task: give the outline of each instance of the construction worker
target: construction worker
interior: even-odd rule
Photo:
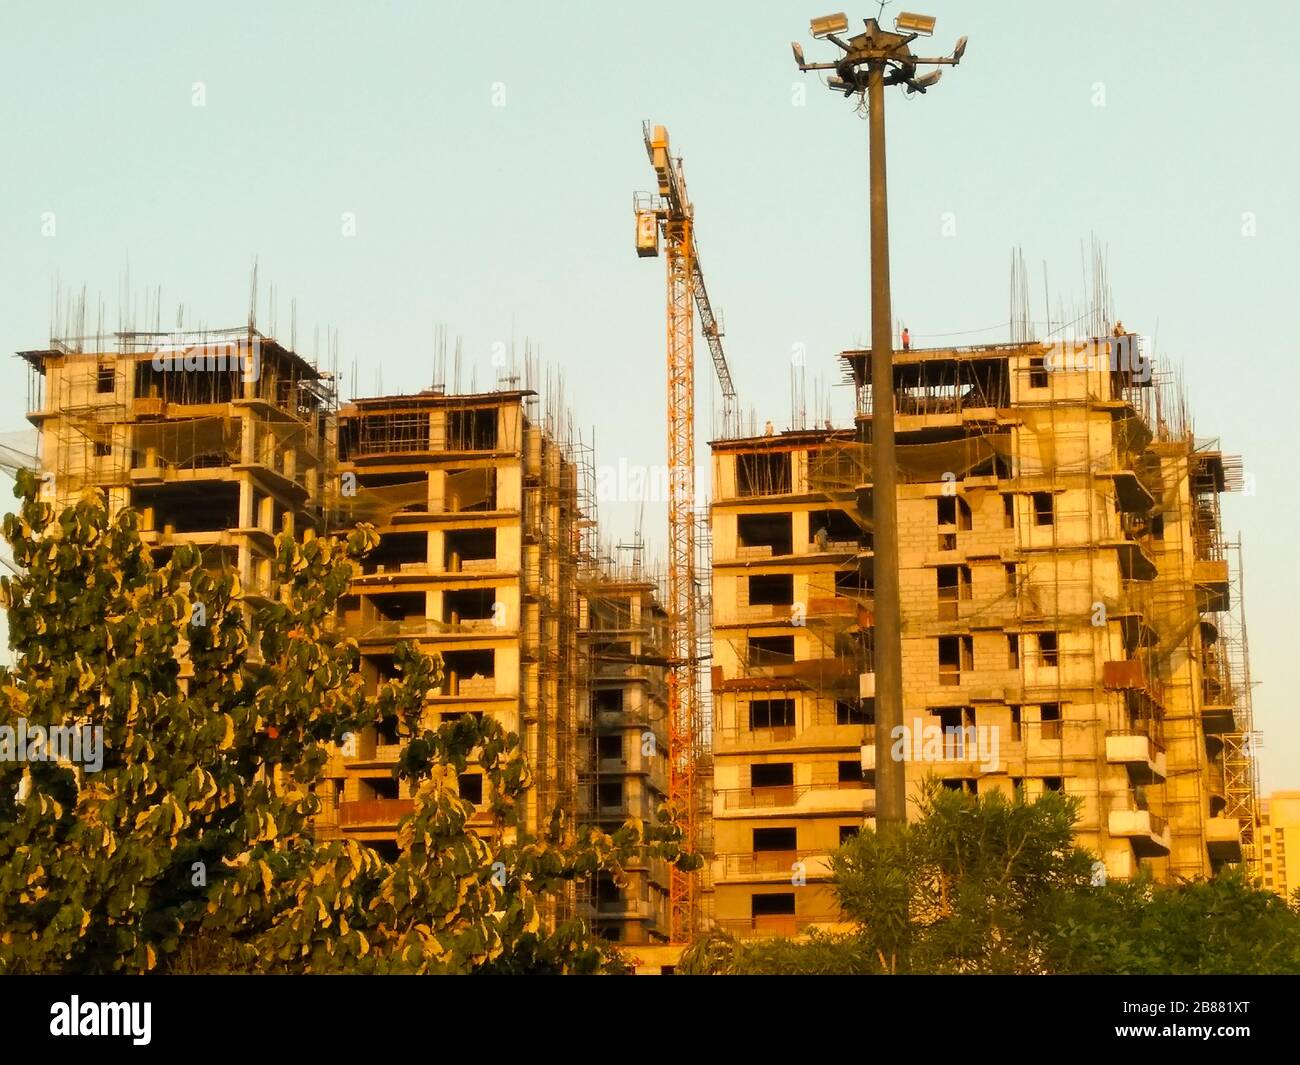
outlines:
[[[1126,335],[1127,332],[1122,322],[1117,320],[1113,329],[1113,336],[1117,338]]]
[[[902,331],[902,349],[906,351],[910,350],[910,334],[908,329],[905,325]]]

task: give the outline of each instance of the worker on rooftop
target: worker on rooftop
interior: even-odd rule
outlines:
[[[902,349],[906,351],[910,350],[910,334],[908,329],[905,325],[902,331]]]

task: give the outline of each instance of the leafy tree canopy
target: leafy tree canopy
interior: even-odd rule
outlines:
[[[358,671],[358,647],[335,623],[335,608],[359,559],[378,542],[374,528],[360,525],[347,539],[277,537],[273,598],[253,607],[233,573],[206,569],[198,549],[181,545],[155,566],[131,509],[109,516],[102,494],[93,491],[60,513],[37,499],[37,479],[27,472],[18,477],[19,511],[4,518],[4,533],[22,575],[0,580],[17,665],[0,671],[0,724],[27,734],[54,726],[102,727],[102,769],[40,758],[39,745],[0,762],[0,972],[228,971],[461,973],[491,971],[591,972],[617,968],[620,960],[578,920],[546,921],[556,892],[602,868],[621,880],[623,866],[638,850],[696,868],[667,809],[653,826],[631,821],[613,834],[573,827],[557,814],[543,837],[499,844],[469,828],[474,808],[459,796],[457,779],[472,758],[483,768],[498,823],[509,823],[531,781],[519,739],[487,718],[423,727],[424,696],[441,681],[441,661],[404,644],[396,650],[398,676],[367,697]],[[399,824],[399,856],[391,862],[356,840],[318,840],[311,825],[331,747],[364,727],[396,717],[404,740],[397,775],[412,786],[415,810]]]
[[[898,831],[879,833],[866,828],[832,857],[835,891],[854,930],[847,934],[814,933],[803,940],[777,939],[747,942],[716,933],[686,952],[679,970],[685,973],[808,974],[812,973],[1149,974],[1300,973],[1300,909],[1248,882],[1239,871],[1229,871],[1207,881],[1161,886],[1148,879],[1093,884],[1094,858],[1072,841],[1079,801],[1051,791],[1031,803],[994,792],[977,797],[945,789],[931,779],[919,794],[920,817]]]

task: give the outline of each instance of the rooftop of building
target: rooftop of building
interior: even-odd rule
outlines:
[[[895,365],[904,365],[909,363],[978,361],[1001,359],[1024,353],[1042,351],[1046,346],[1041,341],[1026,342],[1001,342],[977,345],[941,345],[933,347],[913,347],[892,350],[892,360]],[[842,350],[839,356],[851,370],[864,364],[869,366],[872,350],[868,348]]]
[[[468,393],[451,393],[435,388],[418,392],[368,397],[358,397],[340,406],[338,416],[343,419],[369,413],[436,409],[440,408],[491,407],[517,404],[524,399],[539,394],[533,389],[507,389]]]
[[[710,440],[710,448],[716,452],[782,450],[825,443],[837,439],[854,440],[856,432],[853,428],[796,429],[770,432],[755,436]]]
[[[120,332],[93,336],[52,338],[49,348],[17,351],[16,355],[43,374],[48,360],[151,361],[161,353],[180,354],[198,347],[234,343],[255,339],[258,343],[261,360],[292,364],[305,377],[323,379],[329,376],[295,351],[274,339],[246,326],[228,328],[156,332]],[[117,350],[105,350],[104,343],[110,340],[116,341]]]

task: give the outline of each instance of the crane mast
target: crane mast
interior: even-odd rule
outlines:
[[[698,769],[702,746],[702,689],[699,657],[700,599],[696,561],[694,399],[694,309],[699,310],[703,334],[708,342],[723,395],[724,420],[729,429],[735,417],[736,395],[721,344],[722,331],[710,305],[696,246],[693,217],[680,160],[670,157],[666,128],[644,126],[646,148],[657,177],[658,195],[635,198],[638,256],[658,256],[660,235],[666,248],[667,298],[667,428],[669,483],[667,608],[670,632],[668,689],[669,803],[683,832],[683,846],[695,852],[700,838],[698,819]],[[700,927],[699,877],[672,866],[670,870],[670,941],[689,942]]]

